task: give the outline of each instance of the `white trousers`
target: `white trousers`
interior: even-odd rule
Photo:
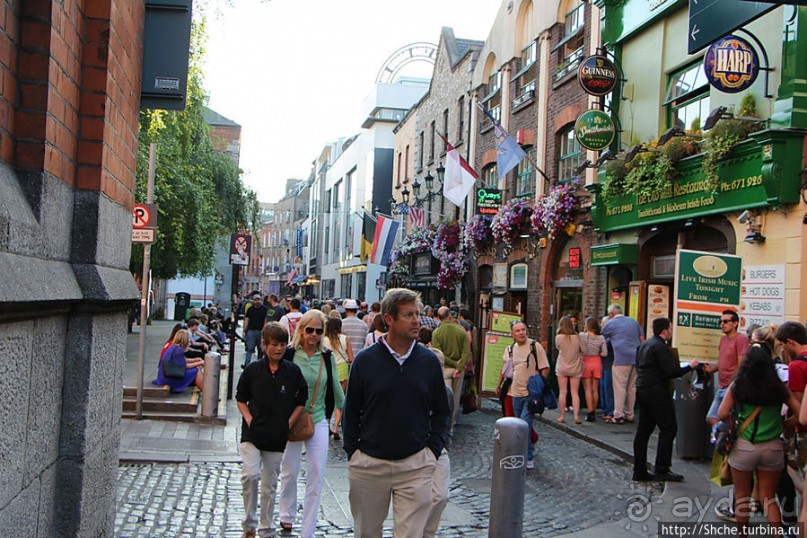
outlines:
[[[242,529],[255,531],[258,523],[257,531],[259,537],[274,536],[272,525],[276,488],[283,454],[282,452],[262,451],[249,442],[242,442],[239,447],[242,460],[242,468],[241,479],[245,513],[245,517],[242,523]],[[260,482],[260,520],[256,519],[256,514],[259,480]]]
[[[437,461],[433,478],[431,511],[423,534],[424,538],[434,538],[438,529],[442,514],[448,502],[449,498],[450,466],[450,459],[447,451],[444,448],[440,457]]]
[[[297,512],[297,478],[299,473],[303,444],[306,449],[306,487],[300,534],[300,538],[313,538],[320,506],[322,485],[324,479],[328,448],[328,423],[324,419],[315,425],[315,432],[312,438],[306,441],[294,442],[287,443],[281,466],[281,487],[279,503],[279,511],[280,521],[284,523],[293,523]]]

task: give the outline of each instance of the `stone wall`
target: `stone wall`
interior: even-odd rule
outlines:
[[[0,380],[0,402],[4,411],[0,427],[0,526],[3,536],[107,536],[112,534],[127,312],[138,292],[128,270],[132,204],[134,196],[144,9],[142,3],[119,0],[1,0],[0,5],[0,261],[0,305],[0,352],[7,362],[9,375]]]

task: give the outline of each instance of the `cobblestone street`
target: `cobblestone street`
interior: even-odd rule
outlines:
[[[122,464],[119,468],[116,527],[116,535],[123,537],[240,537],[243,512],[239,477],[240,467],[235,463],[191,463],[187,464]],[[561,536],[624,517],[628,500],[633,493],[629,467],[621,458],[554,429],[542,426],[535,469],[528,474],[524,530],[524,536]],[[454,444],[451,451],[452,464],[451,501],[445,512],[439,535],[446,538],[460,536],[487,537],[490,490],[493,424],[500,414],[487,407],[481,411],[462,417],[463,423],[456,428]],[[346,505],[346,459],[340,445],[332,444],[323,496],[323,512],[318,529],[318,537],[352,535],[349,518],[329,517],[335,511],[328,495],[345,495],[341,503]]]

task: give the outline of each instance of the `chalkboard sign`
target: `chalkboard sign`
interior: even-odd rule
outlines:
[[[508,346],[513,344],[513,339],[509,333],[486,331],[483,340],[483,348],[481,366],[481,394],[486,395],[495,395],[504,360],[503,359],[505,351]]]

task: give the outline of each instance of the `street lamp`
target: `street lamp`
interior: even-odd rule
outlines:
[[[410,191],[405,186],[402,192],[401,192],[403,203],[404,205],[408,205],[410,196]]]
[[[441,185],[442,185],[444,181],[445,171],[445,167],[444,167],[441,162],[436,169],[437,177],[437,178]]]

